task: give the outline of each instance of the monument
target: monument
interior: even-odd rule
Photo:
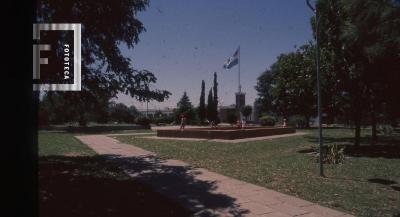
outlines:
[[[239,92],[235,93],[236,103],[236,108],[238,116],[239,117],[241,113],[240,112],[242,107],[245,106],[245,93],[241,92],[241,89]]]
[[[284,134],[295,133],[295,129],[291,127],[284,126],[278,127],[249,127],[247,126],[243,127],[243,123],[241,121],[239,127],[222,127],[200,128],[191,128],[182,130],[176,129],[161,129],[157,130],[157,136],[160,137],[188,138],[216,139],[229,140],[268,136]],[[229,69],[237,64],[239,65],[238,76],[238,91],[239,92],[235,93],[236,98],[236,102],[235,109],[237,112],[240,121],[242,120],[241,113],[241,109],[245,104],[245,93],[243,93],[241,89],[240,78],[240,62],[239,58],[240,54],[240,46],[234,54],[234,55],[227,60],[224,65],[224,69]]]

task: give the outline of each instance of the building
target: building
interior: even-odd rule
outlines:
[[[154,117],[156,113],[160,113],[160,112],[164,115],[168,116],[172,116],[173,115],[176,108],[172,108],[166,107],[163,109],[139,109],[140,114],[146,117],[152,118]]]

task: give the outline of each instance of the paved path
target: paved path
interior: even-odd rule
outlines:
[[[99,154],[104,155],[119,165],[126,172],[131,176],[138,180],[148,183],[157,191],[173,199],[178,201],[193,212],[195,216],[224,216],[287,217],[297,216],[306,217],[337,217],[352,216],[341,212],[331,209],[291,196],[231,178],[200,168],[194,168],[183,162],[178,160],[161,160],[155,157],[155,154],[132,145],[123,144],[116,140],[105,135],[86,135],[76,137],[93,149]]]

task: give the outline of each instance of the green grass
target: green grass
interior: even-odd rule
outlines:
[[[39,143],[39,156],[56,155],[87,155],[91,156],[97,154],[93,150],[86,145],[79,141],[75,136],[80,135],[97,134],[101,134],[99,133],[71,133],[60,131],[39,131],[38,137]],[[127,133],[155,133],[151,130],[122,130],[120,131],[109,131],[105,133],[101,133],[102,134]]]
[[[39,156],[60,155],[95,155],[94,151],[74,137],[74,134],[68,133],[63,133],[43,132],[39,132],[38,137],[39,152]]]
[[[94,151],[86,145],[82,143],[77,139],[73,136],[80,135],[87,135],[83,133],[71,133],[59,131],[39,131],[38,138],[39,152],[39,156],[56,155],[95,155]],[[125,130],[123,131],[110,131],[105,134],[122,133],[155,133],[151,130]]]
[[[133,136],[117,136],[120,141],[136,145],[145,149],[158,153],[160,157],[165,158],[181,159],[195,166],[202,167],[232,177],[292,195],[359,216],[395,216],[400,215],[400,158],[380,153],[364,153],[359,156],[346,158],[345,164],[335,165],[325,165],[326,178],[320,178],[318,174],[318,165],[312,156],[303,152],[318,143],[316,130],[306,130],[308,135],[283,138],[265,141],[258,141],[234,144],[203,141],[151,140]],[[324,134],[326,143],[346,144],[352,141],[353,131],[349,129],[325,129]],[[377,145],[400,145],[400,135],[381,138],[382,143]],[[369,130],[362,130],[362,143],[369,142]],[[379,184],[385,181],[390,181],[394,184]]]

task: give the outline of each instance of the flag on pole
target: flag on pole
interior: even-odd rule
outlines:
[[[239,56],[240,48],[238,48],[235,52],[232,57],[228,58],[224,63],[223,68],[228,69],[229,69],[238,64],[239,60]]]

